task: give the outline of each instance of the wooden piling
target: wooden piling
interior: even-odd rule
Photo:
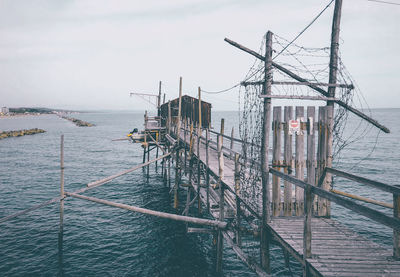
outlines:
[[[185,118],[184,123],[184,142],[185,140],[184,148],[184,172],[186,176],[187,172],[187,166],[186,168],[187,162],[187,146],[186,148],[187,142],[187,126],[188,122],[187,118]]]
[[[64,199],[65,195],[64,190],[64,136],[62,133],[61,137],[60,150],[60,198],[61,196],[60,203],[60,221],[59,232],[62,233],[63,231],[64,208]]]
[[[240,170],[239,155],[240,154],[236,153],[234,158],[235,162],[235,173],[234,173],[236,201],[236,231],[235,229],[236,244],[241,247],[241,233],[240,229],[241,223],[241,205],[239,196],[240,192]]]
[[[179,153],[179,149],[176,149],[175,152],[175,174],[174,193],[174,208],[177,209],[178,209],[179,205],[179,186],[180,178],[179,174],[180,170]]]
[[[234,145],[234,128],[233,126],[231,131],[230,146],[230,151],[231,149],[230,154],[231,159],[232,157],[232,153]]]
[[[176,129],[177,128],[176,134],[177,138],[177,145],[179,148],[180,136],[180,130],[181,120],[182,102],[182,77],[180,77],[179,86],[179,97],[178,114]]]
[[[209,167],[209,141],[210,137],[209,130],[207,127],[206,132],[206,186],[207,204],[207,208],[208,212],[210,212],[210,208],[209,193],[210,182]]]
[[[167,175],[168,181],[167,179],[168,185],[168,187],[171,188],[171,156],[169,156],[168,159],[168,166]],[[168,153],[170,153],[171,148],[169,144],[168,147]]]
[[[224,163],[222,150],[222,146],[223,140],[222,141],[222,136],[221,134],[217,136],[218,142],[217,146],[218,150],[218,154],[219,172],[219,197],[220,195],[219,204],[219,220],[222,221],[224,220],[224,187],[222,181],[224,173]],[[219,275],[220,274],[222,273],[222,269],[223,247],[223,235],[221,230],[218,230],[217,243],[217,252],[216,271]],[[223,124],[224,120],[222,118],[221,120],[221,129],[223,128]]]
[[[307,107],[307,118],[308,116],[307,125],[307,183],[315,187],[315,142],[314,129],[315,111],[315,107]],[[307,186],[304,191],[305,209],[304,229],[303,234],[303,258],[304,260],[311,257],[311,238],[312,240],[311,223],[312,214],[313,198],[311,192],[311,186]]]
[[[171,135],[171,122],[172,118],[171,111],[171,103],[172,102],[168,101],[168,121],[167,121],[168,123],[167,124],[168,134]]]
[[[267,273],[271,272],[270,266],[269,237],[267,225],[271,218],[269,203],[270,203],[269,196],[269,159],[268,155],[269,147],[269,137],[271,120],[271,98],[264,98],[263,110],[262,146],[261,162],[262,180],[262,211],[261,234],[260,246],[261,266],[265,269]],[[272,32],[268,31],[266,37],[266,47],[264,77],[263,94],[268,96],[271,95],[272,87]]]
[[[400,258],[400,231],[395,229],[393,229],[393,254],[394,258],[399,260]],[[394,193],[393,196],[393,214],[394,218],[400,218],[400,195]]]
[[[302,123],[304,115],[304,107],[300,106],[297,106],[295,111],[296,115],[296,120],[300,120],[300,132],[295,135],[295,160],[296,178],[304,181],[304,137],[302,127]],[[303,214],[304,210],[304,193],[303,189],[296,185],[295,190],[295,194],[296,202],[295,207],[296,215],[299,216]]]
[[[290,106],[286,106],[284,109],[284,120],[285,124],[284,135],[284,174],[291,174],[292,170],[292,136],[289,132],[289,122],[293,117],[293,108]],[[284,181],[284,216],[292,216],[292,185],[289,181]]]
[[[198,213],[201,214],[201,202],[200,193],[201,175],[201,171],[200,152],[200,148],[202,129],[202,121],[201,112],[202,114],[201,105],[201,89],[202,88],[198,87],[198,123],[197,142],[197,186],[198,206]]]
[[[281,156],[281,118],[282,114],[281,107],[277,106],[273,108],[273,150],[272,167],[276,169],[276,170],[280,170],[280,166],[282,165]],[[279,216],[281,208],[281,195],[280,178],[273,174],[272,179],[272,216]]]
[[[319,131],[318,152],[317,154],[318,158],[317,164],[318,168],[317,180],[321,177],[326,166],[326,158],[327,136],[327,126],[326,122],[327,120],[326,107],[319,107],[319,116],[318,114],[319,122]],[[318,209],[318,216],[326,216],[326,206],[327,200],[321,197],[318,197],[317,205]],[[322,185],[322,188],[326,187],[326,177]]]

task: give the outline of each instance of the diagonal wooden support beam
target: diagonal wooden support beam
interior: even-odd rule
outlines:
[[[212,220],[206,219],[187,216],[183,216],[174,214],[157,211],[152,210],[138,207],[119,203],[114,202],[102,199],[95,198],[82,195],[74,193],[65,192],[66,195],[72,197],[98,203],[105,205],[127,210],[140,213],[154,216],[168,219],[177,221],[181,221],[195,224],[216,227],[221,229],[225,229],[227,227],[227,223],[223,221]]]
[[[354,108],[339,100],[335,100],[334,102],[358,116],[362,118],[378,128],[379,129],[386,133],[390,133],[390,130],[385,126],[358,110]],[[238,43],[227,38],[223,39],[233,46],[252,55],[257,58],[263,61],[265,60],[265,57],[254,51],[248,48],[243,46]],[[272,66],[296,80],[300,82],[308,83],[308,80],[301,77],[282,66],[272,61]],[[321,88],[312,84],[308,84],[307,86],[327,97],[329,97],[328,92]]]

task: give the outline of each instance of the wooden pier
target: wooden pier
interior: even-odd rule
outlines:
[[[224,244],[228,245],[246,265],[260,276],[271,276],[270,244],[277,244],[284,250],[286,266],[289,266],[289,254],[302,265],[303,276],[400,276],[400,187],[372,180],[333,168],[333,147],[335,104],[386,133],[391,131],[372,118],[335,95],[336,88],[355,89],[352,84],[340,84],[337,77],[340,16],[342,0],[336,0],[332,28],[329,69],[329,80],[313,82],[295,73],[273,60],[273,33],[268,31],[265,38],[265,56],[229,39],[224,41],[262,61],[263,75],[260,80],[242,82],[242,86],[261,86],[253,100],[258,106],[258,121],[251,123],[258,128],[260,141],[256,142],[235,137],[233,128],[230,136],[225,134],[224,119],[221,120],[221,129],[215,132],[211,125],[211,104],[201,100],[201,89],[198,87],[198,98],[182,95],[182,77],[179,82],[179,97],[161,105],[161,81],[158,95],[135,93],[137,95],[157,98],[157,116],[151,117],[145,112],[143,139],[143,163],[134,167],[94,182],[74,192],[64,191],[63,136],[61,146],[61,171],[60,196],[25,210],[0,219],[0,223],[53,203],[60,202],[60,240],[62,244],[64,198],[71,197],[140,213],[185,222],[188,233],[204,233],[212,235],[215,243],[216,257],[215,266],[217,274],[223,274],[223,254]],[[161,162],[161,175],[173,196],[174,214],[151,210],[83,195],[86,191],[105,184],[116,178],[142,168],[147,168],[147,176],[150,164]],[[332,218],[331,202],[393,230],[393,249],[387,249],[363,237]],[[384,203],[371,199],[334,190],[332,186],[334,176],[354,181],[354,187],[360,183],[383,191],[392,195],[393,203]],[[272,85],[305,86],[318,95],[284,95],[272,93]],[[326,100],[326,106],[295,106],[272,106],[272,99]],[[353,199],[391,209],[391,215],[361,204]],[[288,81],[273,80],[273,69],[294,80]],[[257,153],[256,159],[245,154],[249,146]],[[186,193],[186,199],[179,198],[183,189]],[[156,157],[150,160],[150,154],[154,148]],[[289,47],[292,41],[282,51]]]
[[[395,276],[400,274],[400,261],[396,258],[396,254],[390,249],[385,249],[381,246],[363,237],[342,224],[325,216],[319,217],[318,202],[327,199],[373,219],[396,230],[400,228],[400,220],[396,217],[390,217],[337,195],[331,192],[309,184],[277,169],[270,168],[270,173],[277,178],[282,178],[285,182],[297,186],[291,190],[292,197],[283,198],[282,202],[275,202],[276,207],[299,207],[292,210],[289,215],[283,210],[276,209],[275,214],[267,224],[269,243],[274,243],[279,245],[304,266],[304,276]],[[180,136],[181,153],[189,157],[178,155],[179,159],[174,161],[180,165],[181,170],[187,172],[191,183],[185,187],[189,194],[185,205],[194,205],[189,191],[194,192],[194,198],[197,191],[203,207],[215,219],[231,221],[230,228],[221,232],[227,243],[247,265],[261,276],[268,275],[267,270],[247,255],[241,244],[241,229],[240,222],[247,220],[247,225],[254,228],[253,232],[259,234],[259,223],[262,216],[254,210],[254,204],[247,203],[240,196],[237,177],[238,172],[239,154],[230,147],[222,146],[221,142],[222,138],[229,142],[233,141],[237,144],[243,143],[238,139],[225,135],[221,132],[205,130],[201,133],[208,133],[198,139],[198,133],[189,128],[183,127]],[[399,188],[351,175],[359,181],[392,192],[397,198],[400,192]],[[344,176],[346,173],[328,168],[321,173],[320,184],[325,177],[327,172]],[[305,189],[304,198],[299,198],[295,188]],[[320,196],[320,200],[313,200],[307,199],[312,194]],[[299,205],[293,205],[300,199],[305,205],[304,209]],[[204,232],[204,229],[189,229],[190,232]],[[168,138],[171,143],[177,143],[173,135]],[[214,140],[210,138],[210,131],[214,133]],[[277,194],[284,196],[285,187],[282,191]],[[200,163],[200,171],[195,165]],[[221,196],[221,187],[223,192],[223,200]],[[395,242],[398,231],[395,231]],[[272,210],[273,204],[269,203]]]

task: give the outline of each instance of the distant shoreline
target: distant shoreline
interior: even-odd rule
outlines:
[[[29,117],[38,116],[47,115],[51,115],[53,114],[48,114],[42,113],[44,114],[12,114],[4,115],[0,115],[0,118],[7,118],[24,117]]]

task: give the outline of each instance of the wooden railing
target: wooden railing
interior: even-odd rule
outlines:
[[[378,223],[384,225],[393,229],[393,256],[396,258],[400,258],[400,188],[396,186],[393,186],[361,177],[331,168],[326,168],[325,172],[337,175],[358,182],[372,186],[379,189],[393,194],[393,217],[371,208],[357,203],[354,201],[341,197],[336,194],[313,185],[298,179],[293,176],[283,173],[273,168],[270,168],[270,173],[304,189],[305,213],[304,232],[303,241],[304,243],[303,248],[304,258],[311,258],[311,232],[312,202],[315,195],[319,196],[373,220]]]

